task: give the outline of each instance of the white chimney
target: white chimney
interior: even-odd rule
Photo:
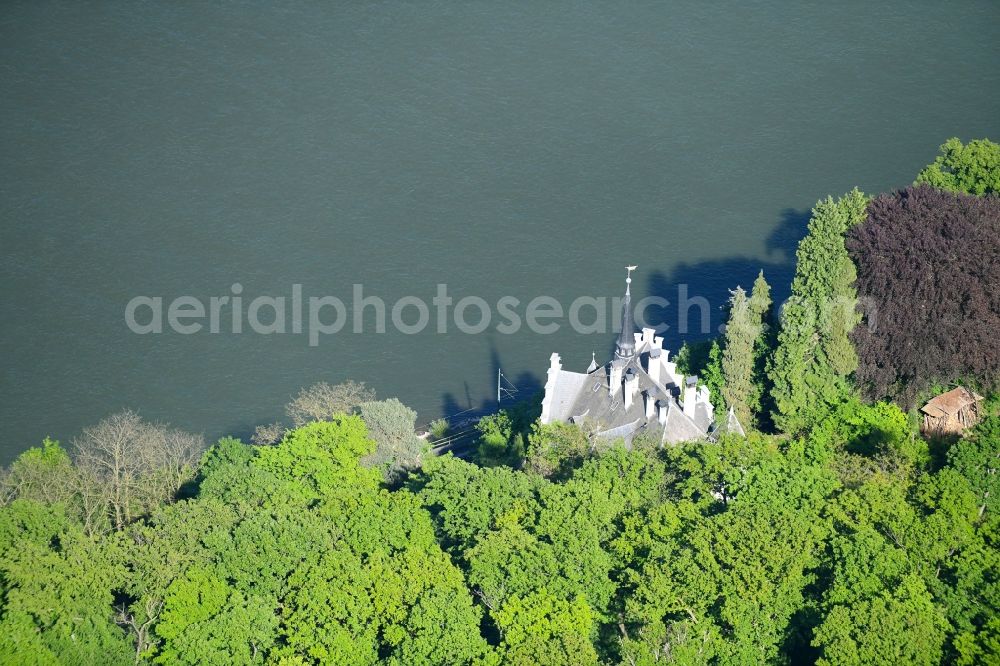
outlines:
[[[656,392],[652,389],[644,392],[645,404],[645,415],[647,420],[653,418],[656,412]]]
[[[710,390],[705,386],[701,386],[698,390],[697,401],[705,406],[710,420],[714,419],[714,407],[711,402]]]
[[[612,361],[610,365],[609,390],[609,395],[613,398],[621,387],[622,381],[622,368],[616,361]]]
[[[690,376],[685,381],[684,387],[683,408],[683,413],[690,418],[694,418],[697,396],[697,376]]]
[[[647,362],[647,372],[652,380],[658,385],[662,385],[661,377],[662,361],[661,363],[662,354],[661,350],[654,348],[649,352]]]
[[[634,370],[630,368],[625,374],[624,395],[624,402],[625,410],[629,410],[632,405],[638,392],[638,377]]]
[[[651,328],[642,327],[641,341],[646,344],[651,346],[653,343],[655,330]]]
[[[654,349],[662,349],[663,338],[659,336],[653,336],[652,347]]]
[[[662,400],[657,402],[658,412],[658,420],[661,425],[665,425],[666,423],[668,407],[669,403]],[[666,399],[671,401],[671,398]]]
[[[549,372],[557,372],[562,369],[560,355],[557,353],[552,353],[550,357],[550,367]]]

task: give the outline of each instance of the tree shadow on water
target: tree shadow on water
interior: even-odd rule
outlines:
[[[749,292],[761,269],[771,288],[771,299],[777,306],[788,298],[795,267],[795,249],[805,232],[812,212],[785,208],[781,214],[781,221],[764,242],[770,256],[765,259],[742,256],[735,256],[692,263],[681,263],[669,271],[655,271],[649,276],[647,292],[650,296],[665,299],[668,303],[665,307],[651,306],[644,311],[645,324],[658,329],[664,338],[664,347],[676,352],[683,342],[709,339],[718,336],[726,320],[726,306],[730,297],[730,291],[738,286]]]
[[[810,209],[801,210],[787,208],[782,210],[779,223],[771,232],[765,242],[765,246],[769,252],[778,252],[794,267],[795,254],[798,244],[806,234],[808,223],[812,214]]]

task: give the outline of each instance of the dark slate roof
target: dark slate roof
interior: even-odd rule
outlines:
[[[557,375],[553,391],[553,397],[550,408],[551,419],[561,421],[566,421],[575,414],[573,407],[575,402],[588,382],[590,375],[560,370]]]
[[[700,402],[696,403],[695,414],[693,419],[696,426],[701,429],[702,433],[708,431],[713,422],[713,418],[709,413],[708,406],[703,403]]]
[[[570,421],[579,424],[586,422],[598,424],[601,429],[597,435],[602,438],[624,438],[628,443],[636,433],[644,428],[660,434],[662,444],[703,439],[713,424],[706,404],[696,403],[694,418],[685,415],[679,402],[682,390],[675,385],[660,386],[645,372],[637,355],[629,359],[623,359],[622,378],[632,378],[636,383],[637,389],[631,405],[627,410],[624,404],[623,387],[619,386],[613,396],[609,394],[610,368],[606,365],[586,374],[560,370],[556,378],[550,408],[551,420]],[[645,395],[651,396],[658,405],[665,405],[667,409],[666,424],[659,424],[657,413],[647,419],[645,411]]]
[[[588,380],[575,396],[575,401],[568,416],[579,417],[586,415],[587,420],[599,422],[608,430],[633,422],[637,419],[645,420],[645,411],[642,394],[646,389],[655,388],[655,383],[633,359],[627,364],[623,375],[631,372],[638,382],[638,390],[631,406],[626,411],[621,388],[613,396],[609,395],[609,386],[610,376],[607,368],[601,368],[587,376]]]
[[[705,435],[705,431],[701,429],[688,417],[684,413],[675,401],[669,401],[667,415],[661,440],[664,443],[677,443],[687,441],[703,439]]]
[[[637,431],[641,429],[644,423],[644,418],[639,418],[634,421],[606,430],[599,432],[598,436],[602,438],[613,439],[622,438],[629,442]]]

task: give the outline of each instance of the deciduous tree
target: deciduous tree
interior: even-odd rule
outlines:
[[[396,398],[386,400],[364,402],[357,406],[358,412],[367,427],[369,434],[376,443],[375,451],[364,459],[364,463],[374,466],[382,471],[387,482],[394,483],[407,472],[417,468],[428,448],[426,442],[418,437],[415,432],[416,412],[403,404]]]
[[[127,410],[110,416],[94,426],[86,428],[75,442],[75,462],[90,481],[81,491],[87,504],[106,504],[114,527],[119,530],[136,517],[145,513],[160,502],[169,501],[185,482],[192,477],[205,444],[200,437],[159,425],[145,422],[134,412]]]
[[[923,186],[877,196],[869,206],[867,219],[849,232],[846,245],[857,267],[857,288],[868,315],[852,335],[860,360],[855,381],[869,399],[891,398],[908,407],[933,384],[944,384],[961,379],[975,381],[988,388],[1000,382],[1000,345],[994,344],[1000,323],[1000,261],[996,260],[1000,239],[1000,197],[993,195],[981,197],[946,192]]]
[[[1000,192],[1000,145],[985,139],[972,140],[964,146],[958,138],[950,138],[940,148],[940,155],[919,173],[914,184],[927,184],[939,189],[976,195]]]
[[[360,404],[375,400],[375,392],[362,383],[349,380],[333,386],[323,381],[302,389],[294,399],[286,405],[286,413],[296,428],[309,422],[330,420],[337,415],[352,413]]]

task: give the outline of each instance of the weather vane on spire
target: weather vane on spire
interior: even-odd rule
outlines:
[[[626,294],[630,293],[630,285],[632,280],[631,277],[631,272],[637,269],[637,265],[631,265],[626,267],[627,273],[626,283],[627,287],[626,288]]]

